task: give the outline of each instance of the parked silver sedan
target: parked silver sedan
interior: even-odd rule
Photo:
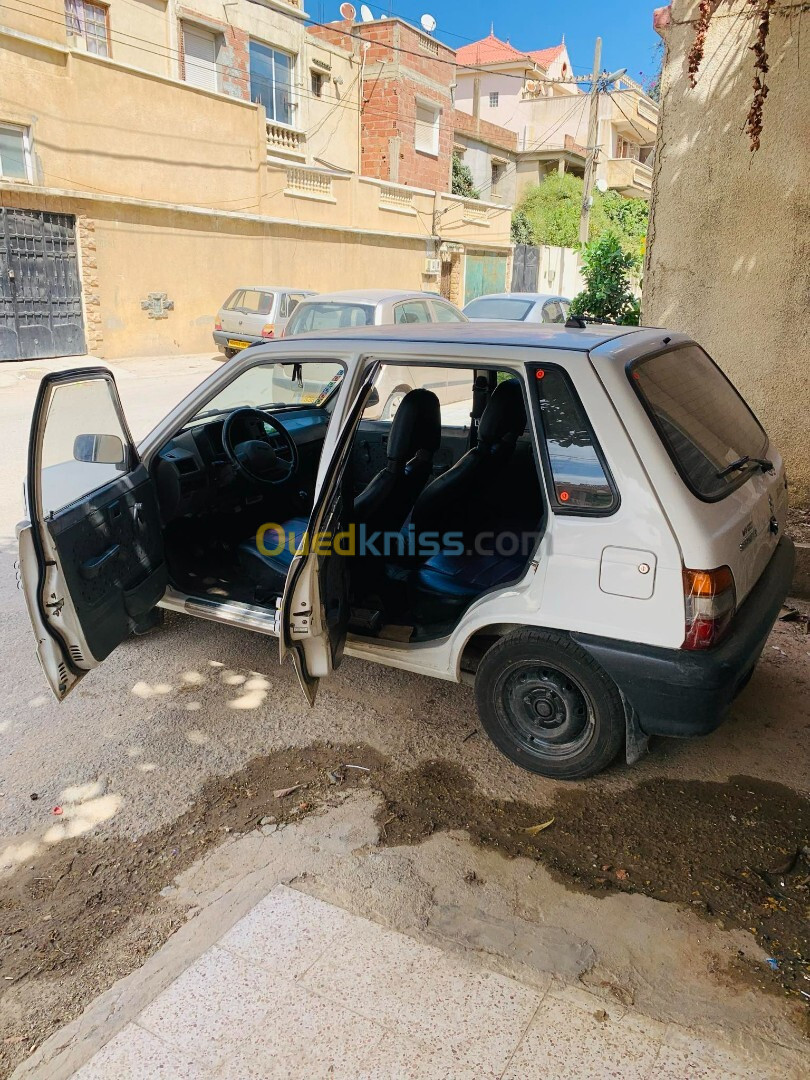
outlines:
[[[468,319],[475,321],[518,321],[530,323],[553,323],[564,324],[568,316],[571,301],[567,297],[551,294],[506,292],[480,296],[468,303],[463,310]]]
[[[432,323],[461,323],[469,321],[456,306],[434,293],[376,289],[372,290],[353,290],[312,296],[300,303],[286,326],[284,337],[315,331],[373,325]],[[407,393],[420,383],[418,374],[405,367],[392,366],[387,368],[376,388],[375,400],[369,404],[365,414],[367,419],[391,419]],[[435,382],[429,388],[438,395],[441,404],[445,405],[461,400],[469,390],[467,378],[452,370],[437,369]]]
[[[213,337],[219,351],[229,358],[248,346],[281,336],[290,316],[300,301],[312,294],[313,291],[286,286],[245,285],[237,287],[227,299],[218,312],[214,326]]]

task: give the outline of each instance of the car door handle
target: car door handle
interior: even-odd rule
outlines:
[[[120,551],[120,544],[113,544],[100,555],[87,560],[81,564],[80,569],[83,577],[91,579],[97,577],[102,570],[108,563],[119,555]]]

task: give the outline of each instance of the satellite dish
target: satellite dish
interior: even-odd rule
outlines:
[[[608,188],[607,182],[604,178],[600,178],[595,181],[595,186],[598,191],[603,194],[607,192]]]
[[[374,16],[371,10],[367,5],[363,4],[360,8],[360,14],[361,18],[364,23],[374,21]]]
[[[425,14],[421,16],[420,23],[423,29],[430,34],[435,31],[437,24],[436,18],[429,14]]]
[[[352,4],[344,1],[340,6],[339,10],[341,15],[345,20],[352,21],[356,15],[356,10]]]

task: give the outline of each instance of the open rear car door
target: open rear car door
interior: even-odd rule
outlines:
[[[348,541],[347,527],[350,523],[353,501],[346,479],[346,470],[356,430],[374,390],[373,385],[380,368],[380,362],[374,362],[366,369],[361,387],[345,419],[309,520],[305,537],[290,566],[280,607],[279,632],[280,660],[290,652],[304,693],[310,704],[314,703],[320,678],[328,675],[340,665],[350,614],[349,604]]]
[[[28,456],[27,501],[29,519],[18,525],[20,578],[37,641],[37,653],[54,695],[61,700],[89,670],[101,663],[138,625],[142,625],[164,594],[167,578],[160,519],[154,484],[138,455],[123,414],[113,375],[104,368],[83,368],[46,375],[41,383],[33,414]]]

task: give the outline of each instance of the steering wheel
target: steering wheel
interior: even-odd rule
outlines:
[[[226,419],[223,428],[222,439],[224,452],[239,474],[252,483],[261,486],[277,486],[285,483],[296,474],[299,464],[298,448],[292,437],[276,416],[257,408],[246,407],[233,410]],[[278,450],[271,442],[277,436],[285,445]],[[275,436],[267,435],[265,424],[274,428]]]

